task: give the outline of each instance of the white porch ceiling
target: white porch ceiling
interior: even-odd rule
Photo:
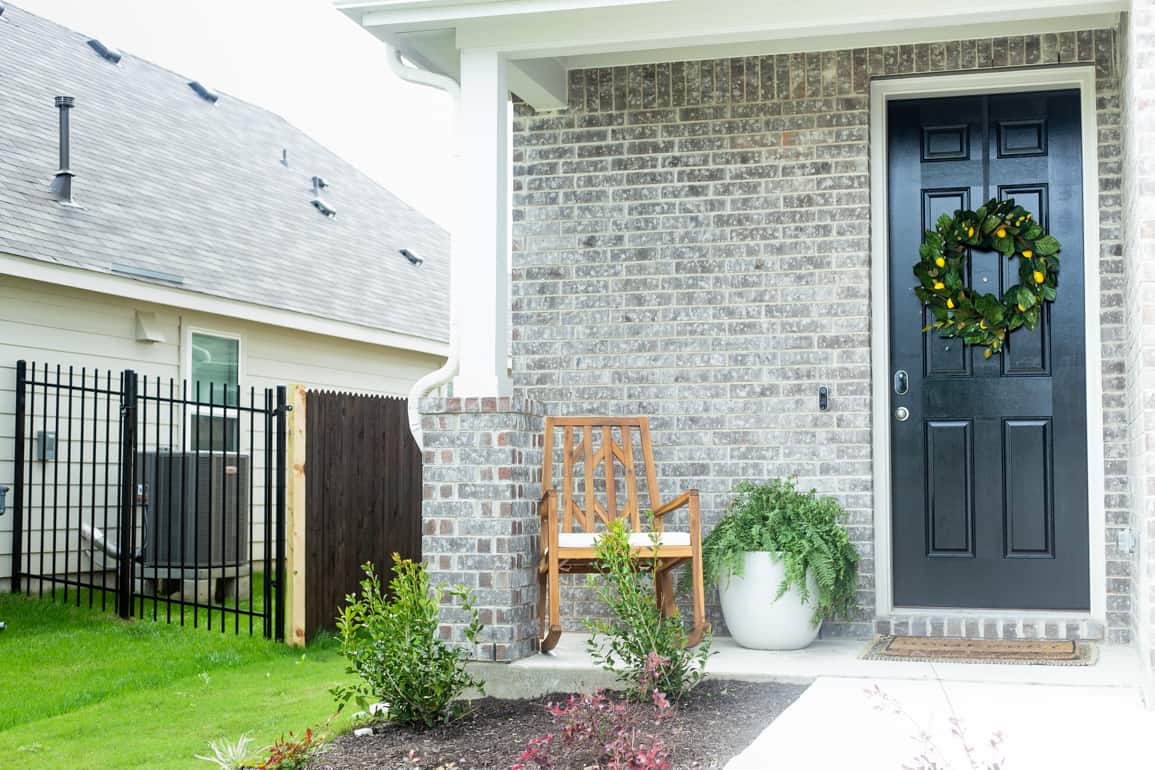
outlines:
[[[510,58],[510,89],[539,109],[555,109],[565,105],[565,74],[569,69],[666,61],[754,55],[1062,31],[1115,26],[1126,0],[972,0],[958,4],[917,0],[609,0],[338,0],[337,7],[378,37],[393,44],[420,66],[456,76],[460,49],[498,50]]]

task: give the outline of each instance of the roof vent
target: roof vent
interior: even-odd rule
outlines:
[[[1,17],[4,13],[6,9],[3,3],[0,3],[0,15]]]
[[[70,168],[70,112],[75,102],[74,98],[69,96],[56,96],[55,105],[59,112],[59,168],[55,175],[51,188],[56,200],[64,204],[72,205],[72,179],[74,175]]]
[[[408,249],[404,248],[400,250],[400,254],[408,260],[413,266],[420,266],[424,262],[423,258],[415,254]]]
[[[282,155],[280,161],[281,164],[286,167],[289,167],[288,151],[287,148],[282,148]]]
[[[322,177],[318,176],[312,176],[313,194],[313,198],[310,203],[320,212],[330,219],[336,217],[336,211],[321,197],[321,191],[329,187],[329,183]]]
[[[218,101],[220,97],[219,93],[210,88],[199,81],[190,81],[188,84],[191,89],[200,96],[207,101],[214,104]]]
[[[108,45],[97,39],[90,39],[87,44],[103,58],[111,63],[116,64],[120,62],[122,58],[122,53],[117,49]]]

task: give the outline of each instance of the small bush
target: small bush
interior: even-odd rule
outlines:
[[[283,735],[267,748],[268,755],[263,762],[255,766],[261,770],[305,770],[312,756],[318,748],[322,739],[309,727],[302,736],[295,736],[291,730],[287,736]]]
[[[389,718],[405,725],[430,726],[451,721],[465,712],[457,701],[467,688],[483,689],[484,685],[467,671],[468,650],[445,644],[438,636],[439,610],[444,593],[456,598],[470,619],[464,635],[470,643],[475,643],[482,629],[471,591],[463,586],[431,589],[425,565],[402,559],[394,553],[394,568],[388,598],[382,593],[380,581],[370,563],[363,566],[366,577],[362,582],[360,595],[349,595],[337,619],[341,652],[349,662],[348,672],[360,676],[356,684],[334,688],[332,692],[342,706],[352,699],[366,710],[371,702],[387,702]]]
[[[600,600],[610,609],[612,619],[586,619],[585,623],[592,635],[588,643],[588,652],[599,666],[618,675],[632,697],[647,700],[655,689],[676,700],[683,698],[705,677],[705,668],[710,652],[711,637],[708,632],[696,648],[685,648],[688,635],[680,616],[663,617],[654,594],[659,555],[655,538],[655,557],[648,565],[631,557],[629,542],[630,531],[621,520],[612,523],[598,539],[597,545],[600,579],[591,579]]]
[[[193,755],[198,759],[214,764],[221,770],[235,770],[249,765],[248,761],[252,751],[250,747],[254,740],[246,733],[233,742],[223,739],[215,740],[210,742],[211,755]]]
[[[548,713],[563,721],[560,732],[531,738],[511,770],[550,770],[556,766],[554,751],[561,749],[561,758],[571,760],[577,755],[587,755],[597,763],[591,767],[605,766],[609,770],[670,770],[670,750],[648,725],[657,726],[672,713],[672,706],[658,689],[651,692],[655,712],[649,719],[636,708],[632,709],[624,703],[616,703],[599,690],[594,695],[571,696],[566,705],[552,704],[546,706]]]

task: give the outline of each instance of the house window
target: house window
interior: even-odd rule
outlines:
[[[195,331],[189,335],[189,363],[190,399],[200,403],[190,408],[189,428],[191,449],[195,451],[237,451],[239,444],[239,417],[235,408],[238,404],[240,371],[240,340],[234,337]]]

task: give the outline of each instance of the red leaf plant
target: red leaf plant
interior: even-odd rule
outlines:
[[[622,702],[614,701],[601,689],[591,695],[571,696],[564,705],[550,703],[545,707],[548,712],[562,722],[560,731],[532,738],[510,770],[552,770],[557,766],[553,751],[560,748],[563,757],[578,752],[596,755],[608,770],[670,770],[670,749],[648,728],[659,725],[674,711],[664,693],[655,688],[652,692],[653,713],[652,718]],[[660,658],[655,663],[655,670],[660,664]]]

